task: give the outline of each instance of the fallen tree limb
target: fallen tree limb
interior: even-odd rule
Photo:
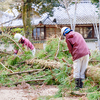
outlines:
[[[41,82],[42,82],[46,80],[47,79],[33,79],[35,80],[31,80],[25,81],[25,83],[32,82],[38,82],[36,81]],[[21,82],[18,82],[11,84],[4,85],[6,86],[17,85],[22,83],[22,80]]]
[[[42,78],[47,75],[49,74],[44,74],[44,75],[36,77],[35,76],[36,80],[38,78]]]
[[[86,71],[86,77],[90,77],[90,78],[94,80],[92,81],[99,82],[100,82],[100,68],[98,67],[93,67],[89,66]]]
[[[44,67],[49,68],[60,68],[62,64],[59,62],[54,61],[50,60],[35,59],[34,58],[30,60],[26,60],[26,63],[29,64],[37,64]]]
[[[48,55],[43,59],[46,59],[50,57],[51,55],[52,54]]]
[[[9,76],[19,74],[26,73],[30,73],[42,70],[43,69],[36,69],[28,71],[16,72],[8,74],[5,75]]]
[[[86,96],[86,93],[82,93],[78,92],[80,93],[71,92],[70,95],[72,96],[79,97]]]
[[[59,62],[49,60],[35,59],[30,59],[32,60],[27,60],[26,63],[29,64],[36,64],[40,65],[44,67],[45,66],[47,68],[61,68],[59,67],[64,66]],[[88,77],[92,78],[95,82],[99,82],[100,80],[100,68],[96,67],[90,67],[92,66],[89,67],[88,65],[86,72],[86,77]],[[70,65],[70,67],[71,67],[71,66]]]
[[[32,74],[33,75],[37,74],[45,69],[45,67],[42,69],[41,69],[38,71]]]
[[[6,67],[0,62],[0,63],[8,72],[15,73],[10,69],[9,69]]]
[[[91,60],[88,62],[100,62],[100,60]]]
[[[62,61],[66,63],[67,63],[67,66],[70,67],[74,67],[70,64],[68,64],[68,62],[69,61],[67,61],[63,58],[62,57]]]

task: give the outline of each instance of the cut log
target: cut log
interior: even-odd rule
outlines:
[[[49,60],[36,59],[30,59],[32,60],[27,60],[26,63],[29,64],[37,64],[41,66],[43,66],[47,68],[60,68],[62,64],[60,62]]]
[[[93,67],[89,66],[86,71],[86,77],[90,77],[90,78],[94,80],[92,81],[99,82],[100,82],[100,68],[98,67]]]

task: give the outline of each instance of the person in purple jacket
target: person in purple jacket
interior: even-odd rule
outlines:
[[[74,71],[73,74],[73,78],[75,78],[75,84],[76,84],[75,88],[76,90],[83,87],[83,83],[82,80],[85,79],[85,72],[88,65],[89,58],[90,52],[88,47],[84,39],[80,33],[72,31],[71,29],[67,27],[63,27],[61,30],[61,34],[66,37],[66,41],[69,51],[69,53],[71,53],[73,60],[73,67]]]
[[[17,43],[21,43],[23,47],[24,46],[27,46],[27,49],[30,49],[32,52],[33,57],[34,56],[36,51],[34,45],[26,38],[20,34],[18,33],[17,32],[14,36],[14,40],[15,39],[19,42]],[[19,51],[15,49],[14,52],[14,54],[17,54],[18,52]]]

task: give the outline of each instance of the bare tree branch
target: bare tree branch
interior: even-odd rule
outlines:
[[[19,14],[16,18],[10,20],[0,24],[2,27],[2,25],[10,22],[15,20],[19,18]]]

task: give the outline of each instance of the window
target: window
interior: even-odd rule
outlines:
[[[77,27],[76,26],[75,31],[81,33],[79,34],[83,34],[81,35],[85,38],[94,38],[94,36],[93,27]]]
[[[40,27],[41,28],[35,28],[33,31],[33,38],[36,40],[43,40],[45,38],[44,35],[44,28]]]

